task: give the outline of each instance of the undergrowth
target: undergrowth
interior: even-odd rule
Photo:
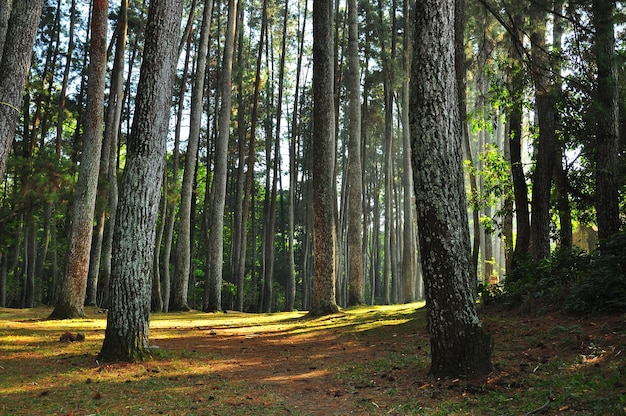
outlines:
[[[511,305],[532,305],[533,309],[539,306],[562,310],[576,314],[593,314],[620,311],[626,311],[626,232],[622,232],[606,240],[601,248],[589,253],[579,249],[560,248],[552,252],[549,258],[536,261],[529,258],[522,259],[506,277],[503,284],[492,285],[480,288],[480,297],[484,303],[500,302]]]

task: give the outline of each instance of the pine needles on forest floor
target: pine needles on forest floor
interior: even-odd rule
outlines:
[[[306,320],[304,312],[265,314],[226,313],[210,314],[196,312],[152,315],[150,334],[154,359],[136,363],[101,364],[95,359],[103,341],[106,316],[90,308],[86,320],[46,321],[50,308],[23,310],[0,309],[0,415],[132,415],[141,414],[198,415],[519,415],[541,414],[610,415],[626,414],[626,315],[615,315],[582,319],[558,314],[531,316],[490,308],[482,310],[482,318],[496,340],[493,374],[475,379],[434,379],[428,376],[428,340],[422,303],[407,305],[352,308],[330,316]],[[69,342],[77,333],[84,334],[84,341]]]

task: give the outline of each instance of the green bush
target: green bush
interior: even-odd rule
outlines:
[[[626,310],[626,232],[622,232],[611,237],[602,245],[601,249],[597,250],[589,256],[590,260],[583,277],[578,285],[572,287],[569,295],[565,303],[566,308],[571,312],[580,313],[593,313],[620,310]]]
[[[537,261],[527,258],[519,262],[515,269],[506,276],[503,293],[499,297],[512,304],[543,301],[547,305],[557,308],[563,308],[569,312],[583,314],[626,310],[626,232],[622,232],[609,239],[597,250],[590,254],[578,249],[556,249],[549,258]]]

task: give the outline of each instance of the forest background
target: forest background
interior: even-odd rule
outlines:
[[[581,312],[625,307],[624,238],[620,231],[624,216],[624,11],[622,1],[547,1],[517,2],[480,0],[464,3],[457,60],[463,124],[470,225],[473,241],[473,266],[486,298],[503,290],[497,283],[507,278],[509,294],[566,297],[570,308]],[[264,312],[310,308],[313,287],[312,124],[313,113],[311,19],[309,2],[240,2],[230,43],[227,18],[234,3],[188,0],[184,5],[167,143],[167,156],[152,265],[152,311],[169,311],[195,309]],[[84,303],[107,308],[114,221],[128,220],[115,217],[118,181],[126,160],[126,141],[131,129],[146,31],[147,3],[139,1],[113,3],[106,10],[104,77],[99,101],[89,108],[88,91],[95,84],[88,75],[97,62],[92,55],[98,2],[89,7],[59,0],[44,2],[17,124],[0,191],[0,306],[21,307],[62,304],[70,294],[63,288],[71,269],[72,227],[79,222],[73,212],[82,197],[79,170],[99,172],[93,213],[87,261],[75,261],[88,267]],[[347,258],[351,218],[362,224],[363,300],[370,305],[410,302],[424,296],[419,268],[408,120],[413,3],[382,0],[358,3],[360,135],[358,151],[362,216],[350,204],[349,158],[348,15],[344,2],[334,2],[333,34],[335,126],[334,208],[337,234],[336,295],[339,306],[350,305],[351,265]],[[218,121],[225,102],[221,80],[226,52],[232,53],[232,105],[225,134]],[[101,144],[91,136],[98,106],[104,110],[98,125],[105,125]],[[226,165],[218,170],[218,142],[226,136]],[[216,182],[226,187],[222,211],[214,197]],[[1,10],[6,33],[11,2],[4,1]],[[209,260],[217,255],[223,267],[219,280]],[[209,286],[218,284],[219,304],[211,304]],[[606,242],[603,251],[596,251],[599,241]]]

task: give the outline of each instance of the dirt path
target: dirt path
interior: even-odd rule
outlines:
[[[494,372],[488,376],[472,380],[435,380],[427,375],[428,340],[426,330],[412,322],[356,333],[337,329],[312,333],[288,331],[255,332],[250,328],[223,327],[205,328],[203,336],[185,337],[185,346],[172,339],[157,340],[164,349],[204,352],[214,358],[216,375],[240,386],[245,395],[230,400],[240,400],[242,406],[270,393],[285,405],[285,414],[334,415],[404,414],[403,407],[409,403],[414,410],[421,404],[427,409],[440,399],[470,400],[471,396],[491,391],[524,392],[524,378],[549,362],[559,360],[567,361],[579,356],[580,365],[603,365],[602,361],[622,353],[614,347],[626,345],[624,331],[614,331],[625,319],[619,316],[587,320],[552,315],[541,318],[518,317],[514,320],[485,317],[485,324],[498,340],[493,358]],[[338,378],[334,368],[353,369],[353,376]]]

